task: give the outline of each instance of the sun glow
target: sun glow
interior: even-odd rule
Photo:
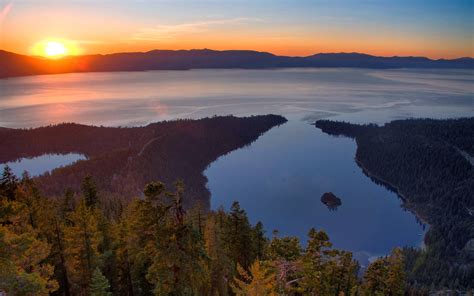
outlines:
[[[44,49],[46,55],[51,57],[58,56],[62,56],[67,54],[67,49],[64,44],[58,42],[50,41],[52,42],[47,42]]]
[[[46,40],[37,43],[33,46],[31,51],[33,54],[50,58],[60,58],[69,55],[75,55],[79,54],[79,49],[77,45],[72,41],[60,40]]]

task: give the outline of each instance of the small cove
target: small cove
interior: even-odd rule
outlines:
[[[0,168],[3,172],[4,167],[8,165],[16,176],[21,176],[25,170],[33,177],[49,172],[56,168],[69,165],[74,163],[80,160],[86,159],[85,155],[74,153],[69,153],[67,154],[46,154],[34,157],[28,158],[22,158],[15,161],[0,164]]]

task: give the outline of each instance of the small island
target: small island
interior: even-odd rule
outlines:
[[[321,202],[327,206],[329,210],[337,210],[338,207],[342,205],[342,202],[340,198],[339,198],[331,192],[325,192],[321,197]]]

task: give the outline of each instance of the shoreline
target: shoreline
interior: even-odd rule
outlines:
[[[415,215],[417,219],[418,219],[424,224],[431,228],[431,224],[427,222],[426,216],[425,218],[412,207],[410,207],[410,200],[402,193],[398,187],[378,176],[368,170],[363,164],[356,156],[354,159],[356,163],[363,171],[369,178],[372,178],[381,183],[387,187],[395,193],[402,201],[403,205],[408,205],[407,209]],[[425,237],[427,232],[425,232],[425,234],[423,238],[423,242]]]

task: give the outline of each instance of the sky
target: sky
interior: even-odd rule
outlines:
[[[358,52],[386,56],[426,56],[434,58],[474,57],[474,0],[389,1],[293,0],[138,0],[0,0],[0,49],[23,54],[34,54],[35,45],[43,41],[56,40],[70,44],[76,54],[88,54],[133,51],[146,51],[154,49],[182,49],[207,48],[219,50],[232,49],[248,49],[271,52],[279,55],[304,56],[322,52]]]

